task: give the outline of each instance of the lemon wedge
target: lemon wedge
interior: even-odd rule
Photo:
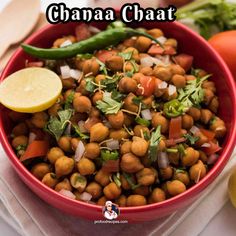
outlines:
[[[0,102],[5,106],[12,110],[19,112],[31,113],[38,112],[45,110],[52,106],[56,101],[61,93],[62,87],[62,83],[58,75],[52,71],[44,68],[35,67],[31,67],[20,70],[12,74],[5,79],[0,85]]]
[[[234,207],[236,208],[236,168],[234,168],[233,172],[232,172],[228,181],[228,191],[229,197]]]

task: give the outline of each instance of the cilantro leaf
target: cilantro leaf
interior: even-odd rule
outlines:
[[[85,80],[86,82],[85,88],[87,91],[93,93],[96,88],[96,86],[93,80],[95,78],[91,77],[87,77]]]
[[[19,145],[14,149],[17,151],[26,150],[27,146],[28,145]]]
[[[75,92],[73,90],[69,95],[69,97],[68,95],[65,101],[64,109],[66,110],[72,108],[72,104],[73,102]]]
[[[73,127],[77,136],[78,136],[82,139],[89,139],[90,137],[89,136],[85,134],[80,131],[79,126],[75,125],[73,125]]]
[[[160,125],[156,128],[155,132],[152,132],[150,142],[148,154],[148,156],[151,160],[153,162],[157,160],[157,156],[158,146],[162,138],[161,133],[161,127]]]
[[[129,184],[130,185],[132,190],[133,190],[141,186],[140,184],[135,184],[132,177],[133,177],[133,175],[125,172],[123,172],[123,176],[124,176],[126,180]]]
[[[131,60],[133,53],[133,51],[130,51],[126,52],[121,52],[117,54],[122,57],[125,61],[127,61]]]
[[[101,83],[104,87],[105,85],[105,90],[109,92],[110,92],[116,89],[117,87],[117,85],[120,79],[121,79],[121,75],[119,75],[115,74],[113,77],[107,76],[106,79],[101,81]]]
[[[122,103],[115,101],[117,100],[112,99],[109,93],[105,93],[104,92],[102,101],[100,100],[96,102],[96,107],[104,113],[107,114],[116,114],[120,109],[122,105]]]
[[[106,75],[108,74],[108,72],[106,66],[103,62],[96,58],[97,61],[100,66],[100,70],[99,68],[100,72],[101,72]]]
[[[199,137],[192,136],[191,134],[186,134],[182,136],[187,139],[188,142],[192,145],[194,145],[199,139]]]
[[[111,98],[119,102],[120,102],[124,99],[126,95],[119,92],[120,91],[114,90],[111,92]]]

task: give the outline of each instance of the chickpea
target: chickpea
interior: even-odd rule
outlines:
[[[186,80],[184,76],[182,75],[175,74],[172,78],[171,80],[172,82],[178,89],[181,88],[185,87],[186,83]]]
[[[177,180],[172,180],[174,181],[168,181],[167,184],[167,189],[168,193],[172,196],[175,196],[184,192],[185,190],[186,192],[186,186],[181,181]]]
[[[90,94],[86,89],[86,80],[81,80],[78,87],[76,88],[76,92],[78,92],[85,96],[88,96]]]
[[[112,127],[112,128],[117,129],[121,129],[124,123],[124,113],[120,110],[119,109],[118,113],[109,115],[107,116],[108,120]]]
[[[114,199],[118,198],[121,194],[122,191],[120,187],[119,187],[113,182],[109,183],[105,188],[104,186],[103,192],[106,198],[109,199]]]
[[[110,180],[111,174],[107,172],[102,170],[101,168],[96,174],[95,177],[95,179],[100,185],[105,186],[109,184]]]
[[[171,47],[177,48],[178,44],[177,40],[173,38],[168,38],[164,44],[166,46],[173,46]]]
[[[90,159],[86,158],[82,158],[77,164],[77,166],[78,170],[81,175],[89,175],[94,173],[96,169],[95,165]]]
[[[138,85],[140,82],[140,78],[144,76],[142,73],[138,72],[139,73],[135,73],[132,77],[132,79],[134,79],[137,83]]]
[[[155,113],[152,118],[152,125],[155,129],[158,125],[161,125],[161,131],[162,133],[166,133],[167,132],[169,127],[169,123],[167,119],[159,113]]]
[[[166,149],[166,145],[164,140],[162,140],[164,139],[160,140],[158,147],[158,150],[163,151]]]
[[[64,156],[64,152],[58,147],[54,147],[52,148],[51,148],[47,154],[47,156],[46,156],[50,163],[53,164],[57,161],[56,160],[62,156]]]
[[[90,132],[90,142],[100,142],[104,140],[108,137],[109,133],[109,129],[104,125],[101,123],[97,123],[91,127]]]
[[[95,83],[100,84],[98,83],[102,83],[102,81],[106,79],[106,75],[102,74],[98,74],[95,78],[94,82],[95,80]]]
[[[135,67],[134,64],[128,61],[127,61],[124,63],[123,72],[127,72],[130,71],[131,72],[135,70],[136,67],[138,72],[139,69],[139,65],[137,63]]]
[[[96,59],[94,58],[86,60],[85,60],[82,66],[82,70],[84,74],[85,75],[90,73],[94,76],[96,76],[99,72],[100,66]]]
[[[177,166],[179,165],[180,156],[179,152],[175,153],[168,153],[168,158],[171,164]]]
[[[85,151],[84,156],[90,159],[94,159],[100,156],[100,147],[98,143],[89,143],[85,145]]]
[[[72,174],[70,178],[70,183],[73,188],[77,189],[79,193],[82,193],[85,189],[87,184],[87,180],[86,177],[83,176],[77,172],[76,172]]]
[[[90,111],[92,106],[91,102],[89,98],[85,96],[78,96],[80,97],[76,97],[73,101],[73,106],[76,111],[79,112],[84,113],[82,112],[89,113]]]
[[[164,92],[162,96],[163,100],[168,101],[172,100],[177,98],[178,95],[177,92],[175,92],[171,95],[169,95],[169,89],[167,88],[163,90],[165,91]]]
[[[148,186],[154,183],[155,181],[155,174],[152,169],[148,168],[143,168],[143,169],[136,173],[136,176],[138,183],[142,185],[143,186]]]
[[[133,47],[135,43],[136,40],[133,38],[129,38],[125,40],[124,39],[123,45],[126,47]]]
[[[21,135],[16,137],[12,140],[12,146],[16,149],[17,147],[21,145],[23,146],[27,146],[28,144],[28,137],[24,136],[25,135]]]
[[[160,169],[159,173],[162,179],[165,180],[171,179],[173,175],[173,168],[169,166],[169,167],[164,168],[160,168]]]
[[[153,69],[150,67],[142,67],[139,72],[143,74],[144,75],[148,76],[152,76],[153,74]]]
[[[100,118],[101,115],[100,110],[95,107],[91,107],[90,114],[89,112],[89,117],[95,117]]]
[[[103,196],[99,198],[97,202],[97,205],[104,206],[106,202],[108,199],[104,196]]]
[[[131,153],[127,153],[123,155],[121,159],[120,166],[122,170],[128,173],[134,173],[144,168],[144,167],[141,163],[139,159],[134,155]]]
[[[96,102],[99,101],[103,99],[103,92],[99,91],[98,91],[95,93],[94,94],[92,98],[92,102],[94,106],[98,103]]]
[[[190,179],[196,182],[196,183],[200,180],[206,175],[207,171],[206,167],[205,166],[201,160],[200,159],[197,163],[192,166],[191,167],[189,171]]]
[[[217,96],[213,97],[211,101],[208,106],[208,107],[213,113],[217,113],[219,105],[219,102],[217,97],[215,97]]]
[[[77,151],[76,150],[80,141],[80,139],[78,138],[72,138],[71,141],[71,147],[73,151]]]
[[[152,106],[154,99],[154,97],[152,96],[148,97],[146,97],[142,99],[142,103],[148,108],[150,109]]]
[[[45,174],[42,180],[42,184],[43,183],[49,187],[52,188],[54,188],[58,182],[57,178],[56,177],[55,173],[49,172],[51,173],[47,173],[46,176]]]
[[[119,196],[119,197],[116,201],[117,204],[121,207],[125,207],[126,205],[127,197],[124,195],[123,195]]]
[[[32,118],[31,119],[32,124],[36,127],[39,128],[44,128],[47,122],[49,117],[48,117],[47,113],[43,112],[36,112],[38,113],[34,113]]]
[[[216,91],[216,90],[214,82],[212,81],[205,80],[202,85],[202,88],[206,89],[210,89],[214,94]]]
[[[72,191],[72,187],[69,180],[66,178],[64,178],[63,181],[59,182],[55,187],[55,191],[59,192],[59,191],[63,189],[65,190]]]
[[[132,92],[135,93],[137,89],[137,84],[136,80],[133,79],[128,77],[124,77],[119,81],[118,86],[118,88],[121,93],[128,93]]]
[[[201,119],[200,119],[202,123],[207,124],[208,124],[211,119],[213,116],[212,112],[210,110],[206,109],[201,109]]]
[[[187,112],[187,114],[188,114],[195,120],[193,121],[198,121],[201,117],[201,113],[200,109],[199,109],[195,107],[191,107]]]
[[[141,195],[136,194],[134,195],[129,195],[127,199],[126,203],[128,207],[136,206],[140,206],[148,204],[147,203],[146,199],[145,197]]]
[[[23,122],[20,123],[13,128],[12,133],[14,136],[27,135],[28,135],[28,131],[29,133],[27,125]]]
[[[92,198],[95,199],[99,198],[102,194],[102,188],[99,184],[95,182],[90,182],[92,183],[89,183],[85,190],[87,192],[92,195]]]
[[[173,74],[184,75],[185,74],[185,70],[179,65],[175,64],[171,64],[170,66],[170,70],[172,73]]]
[[[132,143],[131,141],[127,141],[123,143],[120,148],[120,152],[122,155],[128,153],[132,152],[131,151],[131,147]]]
[[[185,155],[182,156],[182,162],[183,166],[191,166],[197,162],[199,158],[199,156],[200,156],[198,151],[194,150],[192,147],[187,147],[185,150]]]
[[[135,60],[137,62],[139,62],[140,61],[139,54],[138,50],[135,48],[131,46],[127,48],[123,51],[125,53],[132,52],[132,57],[131,58]]]
[[[124,99],[124,109],[125,109],[132,112],[138,112],[139,107],[135,104],[133,102],[133,98],[137,97],[132,93],[128,93],[130,94]]]
[[[153,72],[154,76],[163,81],[169,81],[171,79],[172,75],[170,68],[168,67],[155,66]]]
[[[158,188],[153,189],[153,190],[150,197],[151,203],[155,203],[164,201],[166,198],[165,192],[160,188],[156,187]]]
[[[62,136],[58,141],[58,145],[62,150],[66,152],[70,152],[72,151],[71,142],[71,137],[67,136]]]
[[[188,186],[190,184],[190,180],[188,172],[183,170],[176,170],[173,178],[174,180],[178,180],[182,182],[182,184],[183,182],[185,186]]]
[[[76,87],[76,84],[74,79],[72,78],[62,79],[61,77],[61,81],[64,89],[72,89]]]
[[[207,105],[210,103],[214,96],[214,92],[213,94],[212,90],[208,89],[203,89],[204,91],[204,97],[203,102]]]
[[[201,132],[198,132],[196,135],[198,138],[197,142],[194,144],[198,147],[201,147],[203,144],[208,142],[208,138]]]
[[[191,118],[193,117],[187,114],[184,114],[182,117],[182,128],[187,129],[187,130],[191,129],[192,125],[193,127],[194,122],[193,118]]]
[[[106,60],[106,65],[110,70],[115,71],[122,71],[123,67],[124,61],[122,57],[117,55],[114,55],[112,56]]]
[[[204,151],[199,150],[199,154],[200,154],[199,158],[205,165],[207,163],[208,159],[207,155],[203,152]]]
[[[127,139],[129,138],[129,134],[123,129],[118,129],[120,130],[110,130],[110,133],[109,138],[114,139],[120,141],[123,139]]]
[[[149,30],[146,32],[155,38],[159,38],[157,37],[163,36],[163,34],[162,30],[158,29],[159,28],[156,28]]]
[[[145,133],[148,135],[150,135],[150,130],[145,126],[139,125],[137,125],[135,126],[133,132],[134,130],[134,135],[140,137],[142,137],[144,134]]]
[[[37,179],[42,180],[43,178],[46,174],[51,172],[50,167],[48,164],[44,163],[39,163],[35,165],[34,165],[31,170],[31,172]]]
[[[215,131],[215,136],[216,138],[220,138],[224,137],[224,136],[226,132],[226,127],[224,121],[219,118],[220,117],[215,117],[213,121],[211,122],[210,127],[210,131],[211,129],[214,133]]]
[[[131,188],[130,184],[129,183],[125,177],[123,176],[125,175],[120,175],[120,177],[121,185],[122,189],[126,190],[130,190]],[[136,183],[136,181],[134,177],[134,175],[130,175],[133,183]]]
[[[143,156],[147,153],[148,147],[149,146],[147,141],[145,139],[135,136],[133,137],[133,141],[131,145],[131,150],[134,155],[142,157]]]
[[[131,126],[134,121],[134,116],[131,115],[123,112],[124,118],[124,125],[127,127]]]
[[[66,156],[62,156],[58,158],[55,163],[55,169],[56,175],[58,178],[64,175],[67,175],[71,173],[74,167],[74,163],[75,164],[73,159]]]
[[[12,121],[16,123],[23,122],[27,119],[29,118],[29,114],[27,113],[22,113],[13,111],[9,111],[8,115],[11,120]]]
[[[136,188],[133,190],[134,195],[135,194],[136,194],[144,196],[148,196],[150,192],[149,190],[149,186],[140,186]]]
[[[48,109],[48,114],[51,116],[57,116],[58,115],[58,111],[62,109],[62,108],[60,103],[56,103]]]
[[[146,52],[148,50],[152,43],[152,40],[143,36],[139,36],[136,41],[135,44],[135,48],[140,52]]]
[[[186,81],[190,81],[198,79],[194,76],[192,75],[185,75],[185,77]]]

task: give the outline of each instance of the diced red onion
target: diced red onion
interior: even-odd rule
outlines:
[[[152,120],[152,116],[150,110],[148,109],[143,110],[141,112],[141,116],[142,114],[143,119],[150,120]]]
[[[96,27],[90,25],[88,28],[90,32],[96,34],[102,31]]]
[[[71,199],[76,199],[76,197],[71,191],[63,189],[62,188],[59,192],[60,194],[67,197]]]
[[[70,78],[70,67],[67,65],[63,66],[60,67],[60,68],[62,79],[65,79]]]
[[[176,87],[175,86],[170,84],[168,88],[168,92],[169,96],[172,96],[175,92],[176,94]]]
[[[209,143],[205,143],[200,146],[202,147],[211,147],[211,144]]]
[[[159,59],[149,56],[147,56],[142,58],[141,57],[140,62],[143,67],[152,67],[154,63],[155,64],[157,65],[161,64],[161,61]]]
[[[79,130],[83,133],[87,133],[87,129],[85,129],[84,124],[85,126],[85,121],[82,120],[78,122]]]
[[[161,36],[155,39],[157,40],[162,44],[164,44],[167,40],[167,38],[163,36]]]
[[[84,145],[82,141],[79,141],[78,145],[75,152],[74,160],[77,162],[79,162],[82,157],[84,153],[85,149]]]
[[[32,62],[28,62],[28,59],[25,64],[25,67],[43,67],[44,63],[42,61]]]
[[[163,169],[168,167],[169,165],[169,161],[168,156],[166,152],[160,152],[158,155],[158,164],[159,168],[162,168]]]
[[[174,140],[176,144],[183,142],[187,141],[186,140],[186,138],[182,137]]]
[[[159,65],[162,66],[169,66],[171,63],[170,56],[168,55],[156,55],[155,58],[159,60]]]
[[[82,76],[82,71],[77,70],[73,69],[71,69],[70,72],[70,77],[74,78],[76,80],[80,80],[80,79]]]
[[[69,123],[66,128],[64,134],[70,136],[71,134],[71,129],[72,125],[73,124]]]
[[[119,141],[117,140],[108,140],[106,143],[107,147],[111,149],[112,150],[118,150],[119,148]]]
[[[208,163],[210,165],[215,163],[218,159],[219,155],[217,154],[214,154],[210,155],[207,161],[207,165]]]
[[[162,82],[159,84],[158,83],[158,87],[159,89],[163,89],[167,88],[168,84],[164,81]]]
[[[79,195],[80,200],[88,202],[89,201],[92,199],[92,195],[91,194],[87,192],[82,192],[84,193],[80,194],[80,197]]]
[[[31,132],[30,131],[29,136],[28,144],[30,144],[36,139],[37,135],[35,133]]]
[[[60,45],[61,48],[64,47],[68,46],[72,44],[72,43],[69,39],[65,41]]]
[[[190,131],[192,134],[196,134],[200,131],[198,127],[194,126],[193,125],[191,129],[190,130]]]

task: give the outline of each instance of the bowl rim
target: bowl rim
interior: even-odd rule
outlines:
[[[218,161],[216,163],[203,179],[193,186],[181,194],[166,200],[162,202],[150,204],[142,206],[130,207],[119,207],[122,213],[122,214],[131,213],[146,212],[154,209],[167,208],[175,205],[190,198],[190,196],[195,196],[211,183],[214,179],[223,169],[227,163],[234,148],[236,141],[236,122],[233,122],[228,135],[228,139]],[[4,126],[2,116],[0,111],[0,140],[6,153],[14,168],[15,168],[24,175],[25,178],[31,181],[33,185],[55,198],[60,201],[64,201],[65,204],[70,204],[74,206],[78,206],[85,207],[89,210],[97,211],[102,209],[102,206],[95,205],[80,201],[70,199],[60,194],[54,190],[45,185],[30,173],[26,168],[19,160],[15,154],[8,141],[7,136],[4,130]],[[170,24],[175,24],[178,29],[181,30],[186,31],[198,40],[200,44],[204,44],[204,46],[208,48],[209,52],[214,56],[218,64],[220,64],[227,78],[226,81],[231,89],[229,91],[231,99],[233,99],[233,106],[236,107],[236,86],[232,75],[229,69],[223,60],[217,52],[208,44],[206,40],[196,33],[182,24],[178,22],[171,22]],[[44,32],[58,26],[48,24],[37,31],[27,38],[24,43],[28,43],[29,44],[36,39]],[[18,48],[11,57],[1,74],[0,81],[2,81],[6,76],[11,65],[14,61],[20,54],[23,50],[20,48]],[[232,120],[236,121],[236,109],[234,107]]]

